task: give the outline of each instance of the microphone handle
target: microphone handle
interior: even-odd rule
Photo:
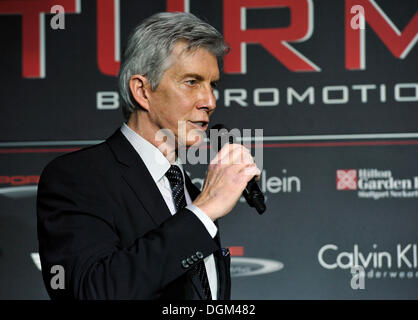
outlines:
[[[254,207],[260,215],[264,213],[266,209],[265,201],[264,196],[259,187],[255,179],[255,177],[253,177],[247,184],[247,185],[243,192],[243,195],[249,205],[249,206]]]

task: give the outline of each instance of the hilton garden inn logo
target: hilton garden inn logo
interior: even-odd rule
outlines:
[[[365,169],[341,169],[336,171],[336,187],[338,191],[348,190],[357,191],[358,198],[371,198],[377,200],[385,198],[400,198],[404,199],[411,198],[418,198],[418,176],[403,178],[398,178],[394,177],[391,170]]]

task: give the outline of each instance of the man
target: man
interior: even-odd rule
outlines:
[[[177,159],[179,145],[190,146],[203,136],[216,105],[213,89],[219,79],[218,60],[222,60],[227,48],[222,37],[214,28],[188,13],[160,13],[149,18],[136,28],[129,38],[119,76],[120,94],[124,103],[124,112],[127,122],[103,143],[55,159],[44,170],[39,181],[37,202],[39,247],[44,281],[51,298],[88,299],[230,299],[229,251],[221,248],[216,220],[231,212],[249,180],[260,173],[247,149],[237,144],[226,145],[217,155],[209,166],[201,193],[192,183]],[[56,280],[50,270],[55,265],[62,266],[65,273],[65,284],[63,289],[53,284]],[[174,143],[167,143],[157,137],[163,128],[173,133]]]

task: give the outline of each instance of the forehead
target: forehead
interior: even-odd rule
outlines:
[[[178,75],[194,73],[205,77],[213,80],[219,78],[219,69],[218,64],[217,57],[205,48],[188,49],[188,44],[183,41],[178,41],[174,46],[171,55],[170,54],[171,66],[167,70],[167,72],[174,73]]]

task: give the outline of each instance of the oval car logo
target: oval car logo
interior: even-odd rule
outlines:
[[[27,197],[31,197],[36,196],[37,190],[37,185],[31,185],[29,186],[20,186],[6,187],[0,188],[0,196],[4,196],[9,198],[16,199]]]
[[[240,257],[231,257],[231,277],[250,276],[259,275],[263,274],[270,273],[281,270],[285,266],[281,262],[274,260],[254,258]]]

